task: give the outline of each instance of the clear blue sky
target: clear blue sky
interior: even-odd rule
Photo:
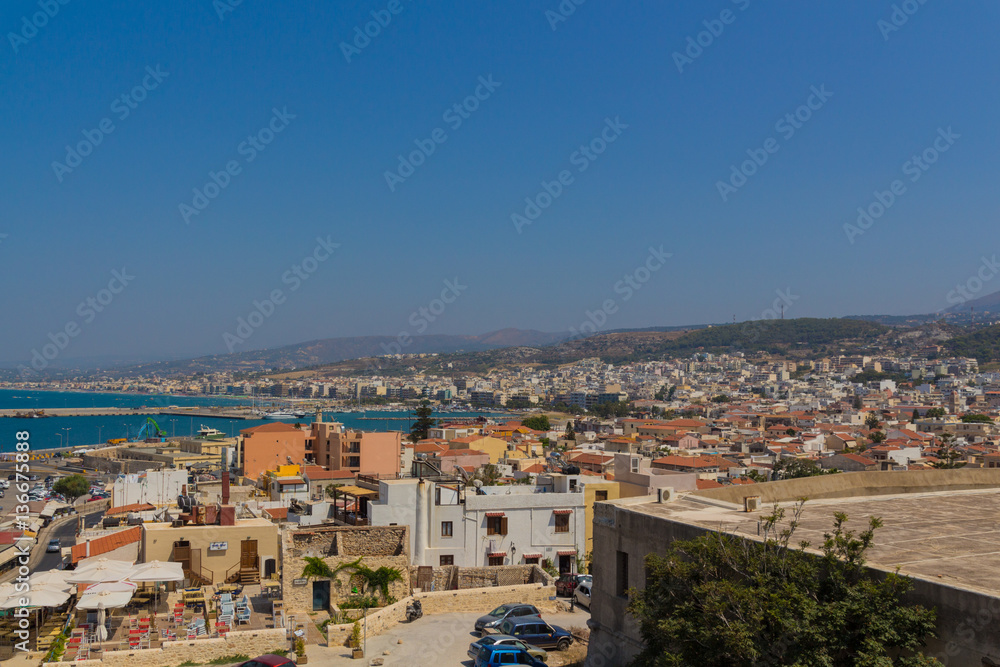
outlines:
[[[34,32],[23,23],[41,10],[37,2],[10,0],[0,8],[3,210],[0,267],[3,282],[0,360],[22,360],[70,322],[82,327],[60,358],[112,355],[170,356],[225,352],[223,335],[275,288],[288,297],[238,350],[337,336],[417,333],[409,315],[440,296],[445,278],[468,287],[427,329],[426,333],[480,333],[508,326],[566,332],[611,298],[615,307],[605,328],[716,322],[758,317],[784,289],[796,296],[786,316],[931,312],[947,306],[946,294],[977,271],[983,254],[996,252],[998,122],[999,7],[983,0],[957,3],[929,0],[892,33],[877,24],[892,19],[893,1],[766,4],[763,0],[611,3],[588,0],[552,29],[557,0],[427,7],[411,1],[348,64],[340,45],[391,3],[381,0],[351,4],[244,0],[221,18],[211,0],[161,4],[71,0]],[[539,218],[518,233],[510,217],[566,168],[574,180]],[[882,217],[850,244],[843,228],[897,178],[907,189]],[[746,183],[723,202],[717,183],[771,136],[779,147]],[[242,171],[187,225],[178,208],[232,159]],[[384,174],[439,127],[448,139],[392,192]],[[341,245],[295,292],[281,276],[315,248],[317,236]],[[101,290],[122,266],[136,278],[103,311],[87,322],[76,306]],[[628,126],[583,173],[571,161],[575,150],[599,135],[608,117]],[[627,301],[615,285],[660,246],[673,256]],[[959,137],[915,183],[902,167],[949,126]],[[490,76],[500,84],[455,131],[442,115]],[[813,85],[834,93],[789,139],[775,123],[807,101]],[[69,174],[52,167],[106,118],[115,128]],[[239,145],[269,124],[274,107],[295,116],[250,163]],[[675,55],[726,9],[731,22],[679,73]],[[152,87],[123,120],[119,98],[144,82]],[[159,83],[147,75],[146,67],[168,73]]]

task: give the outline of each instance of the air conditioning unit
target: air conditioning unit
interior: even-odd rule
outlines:
[[[675,489],[672,487],[657,488],[657,503],[663,503],[670,502],[674,500],[676,495]]]
[[[760,496],[748,496],[744,498],[744,508],[745,512],[752,512],[757,511],[760,507]]]

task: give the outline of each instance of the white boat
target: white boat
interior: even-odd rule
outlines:
[[[282,411],[278,411],[266,414],[262,417],[265,419],[281,420],[286,419],[297,419],[296,415],[290,412]]]

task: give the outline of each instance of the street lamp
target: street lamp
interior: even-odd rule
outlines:
[[[60,439],[60,448],[62,448],[63,438],[63,434],[57,432],[56,434]]]
[[[68,431],[71,430],[71,427],[66,427],[61,430],[68,432],[66,434],[66,446],[68,449],[69,445],[68,446],[69,439],[69,435]]]

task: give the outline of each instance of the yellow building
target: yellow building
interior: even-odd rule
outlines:
[[[489,436],[473,435],[467,437],[454,439],[448,442],[449,449],[469,449],[481,451],[489,455],[490,463],[496,465],[500,459],[505,458],[510,454],[508,442],[504,440]]]
[[[267,578],[278,571],[280,547],[278,526],[267,519],[237,519],[233,525],[201,525],[187,524],[176,527],[169,523],[144,523],[140,551],[140,562],[163,561],[182,562],[189,577],[204,584],[220,584],[229,580],[253,583],[246,578]]]
[[[586,518],[585,554],[591,554],[593,550],[593,533],[594,503],[603,501],[618,500],[621,496],[620,483],[613,481],[602,480],[592,482],[582,478]]]

